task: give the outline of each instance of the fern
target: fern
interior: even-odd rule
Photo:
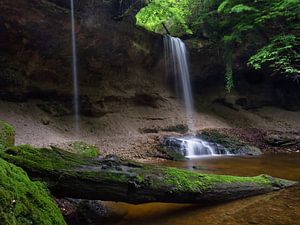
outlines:
[[[257,11],[258,10],[253,7],[248,6],[243,4],[239,4],[234,6],[233,6],[230,11],[232,13],[240,13],[253,11]]]
[[[254,55],[248,60],[248,65],[253,67],[255,69],[261,69],[263,65],[268,65],[276,72],[285,73],[283,74],[292,75],[296,77],[300,77],[300,54],[295,49],[300,48],[300,39],[293,35],[279,35],[274,37],[271,41],[271,43],[265,46],[261,49]]]

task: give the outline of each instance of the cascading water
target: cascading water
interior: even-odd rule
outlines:
[[[180,92],[183,97],[185,108],[188,128],[193,134],[196,130],[194,124],[193,114],[194,110],[193,103],[193,98],[189,71],[188,56],[186,47],[183,41],[179,38],[173,37],[169,35],[165,35],[164,38],[165,56],[166,72],[168,75],[171,74],[175,77]],[[177,140],[181,142],[180,147],[181,150],[187,158],[193,158],[205,155],[209,155],[213,156],[218,155],[228,155],[228,152],[224,151],[218,151],[209,143],[198,138],[192,137],[186,137],[184,138],[177,138]]]
[[[206,156],[204,155],[213,156],[226,155],[230,155],[228,151],[224,149],[221,150],[217,148],[210,143],[205,141],[198,138],[192,137],[190,137],[186,138],[178,139],[182,141],[181,144],[181,151],[183,151],[184,152],[186,157],[189,158],[196,158],[200,156]]]
[[[71,0],[71,24],[72,30],[71,34],[72,40],[72,64],[73,84],[73,101],[74,109],[75,125],[75,129],[77,135],[79,131],[79,103],[78,84],[78,79],[77,60],[77,55],[76,42],[75,23],[75,15],[74,4],[74,0]]]
[[[187,119],[187,124],[191,132],[195,131],[193,119],[193,110],[194,112],[193,103],[193,98],[190,77],[188,62],[187,52],[186,47],[184,43],[181,39],[168,35],[164,36],[165,53],[166,69],[167,73],[172,73],[175,77],[176,81],[179,81],[179,89],[182,94],[185,106],[186,115]]]

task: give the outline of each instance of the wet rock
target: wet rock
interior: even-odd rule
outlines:
[[[79,224],[77,223],[83,224],[81,223],[89,224],[105,220],[109,217],[107,208],[103,205],[101,201],[89,200],[85,200],[68,198],[65,198],[61,199],[55,199],[68,224]]]
[[[85,200],[81,200],[78,206],[77,210],[78,216],[80,221],[88,223],[92,223],[108,217],[106,208],[102,205],[100,201]]]
[[[299,143],[300,143],[300,137],[299,135],[291,134],[266,134],[264,137],[264,141],[268,144],[272,146],[280,147],[284,147],[296,145]]]
[[[184,156],[185,154],[181,147],[182,143],[182,141],[177,138],[172,137],[168,137],[164,139],[163,139],[160,146],[160,150],[164,155],[164,157],[170,160],[178,161],[182,161],[186,160]]]
[[[211,143],[214,143],[216,148],[217,149],[221,151],[225,149],[231,154],[238,155],[261,155],[262,153],[260,149],[254,146],[252,146],[238,139],[231,137],[230,137],[215,130],[207,130],[198,134],[197,137],[198,137]]]

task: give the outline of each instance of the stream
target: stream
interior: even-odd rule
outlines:
[[[295,225],[300,224],[300,187],[296,186],[288,189],[263,195],[212,206],[206,206],[186,204],[177,204],[155,203],[137,205],[133,205],[124,203],[104,202],[110,213],[114,221],[110,219],[94,225],[106,224],[129,225],[201,225],[228,224],[232,225],[239,224],[288,225],[288,224]],[[277,155],[266,155],[255,157],[232,157],[228,156],[212,157],[203,157],[199,159],[194,159],[183,162],[164,161],[156,164],[181,168],[206,173],[225,174],[245,176],[253,176],[261,174],[268,174],[272,176],[288,179],[300,181],[300,154],[279,154]]]

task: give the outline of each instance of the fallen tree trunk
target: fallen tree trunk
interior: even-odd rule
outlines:
[[[7,148],[4,150],[0,151],[0,157],[23,168],[31,177],[47,182],[50,190],[55,196],[88,199],[119,201],[137,204],[149,202],[199,203],[216,203],[265,193],[287,187],[295,184],[295,182],[271,177],[266,175],[262,175],[254,177],[242,177],[218,175],[196,173],[180,169],[142,164],[128,161],[123,161],[114,156],[110,156],[105,158],[85,158],[56,148],[50,149],[43,148],[39,149],[26,145]]]

